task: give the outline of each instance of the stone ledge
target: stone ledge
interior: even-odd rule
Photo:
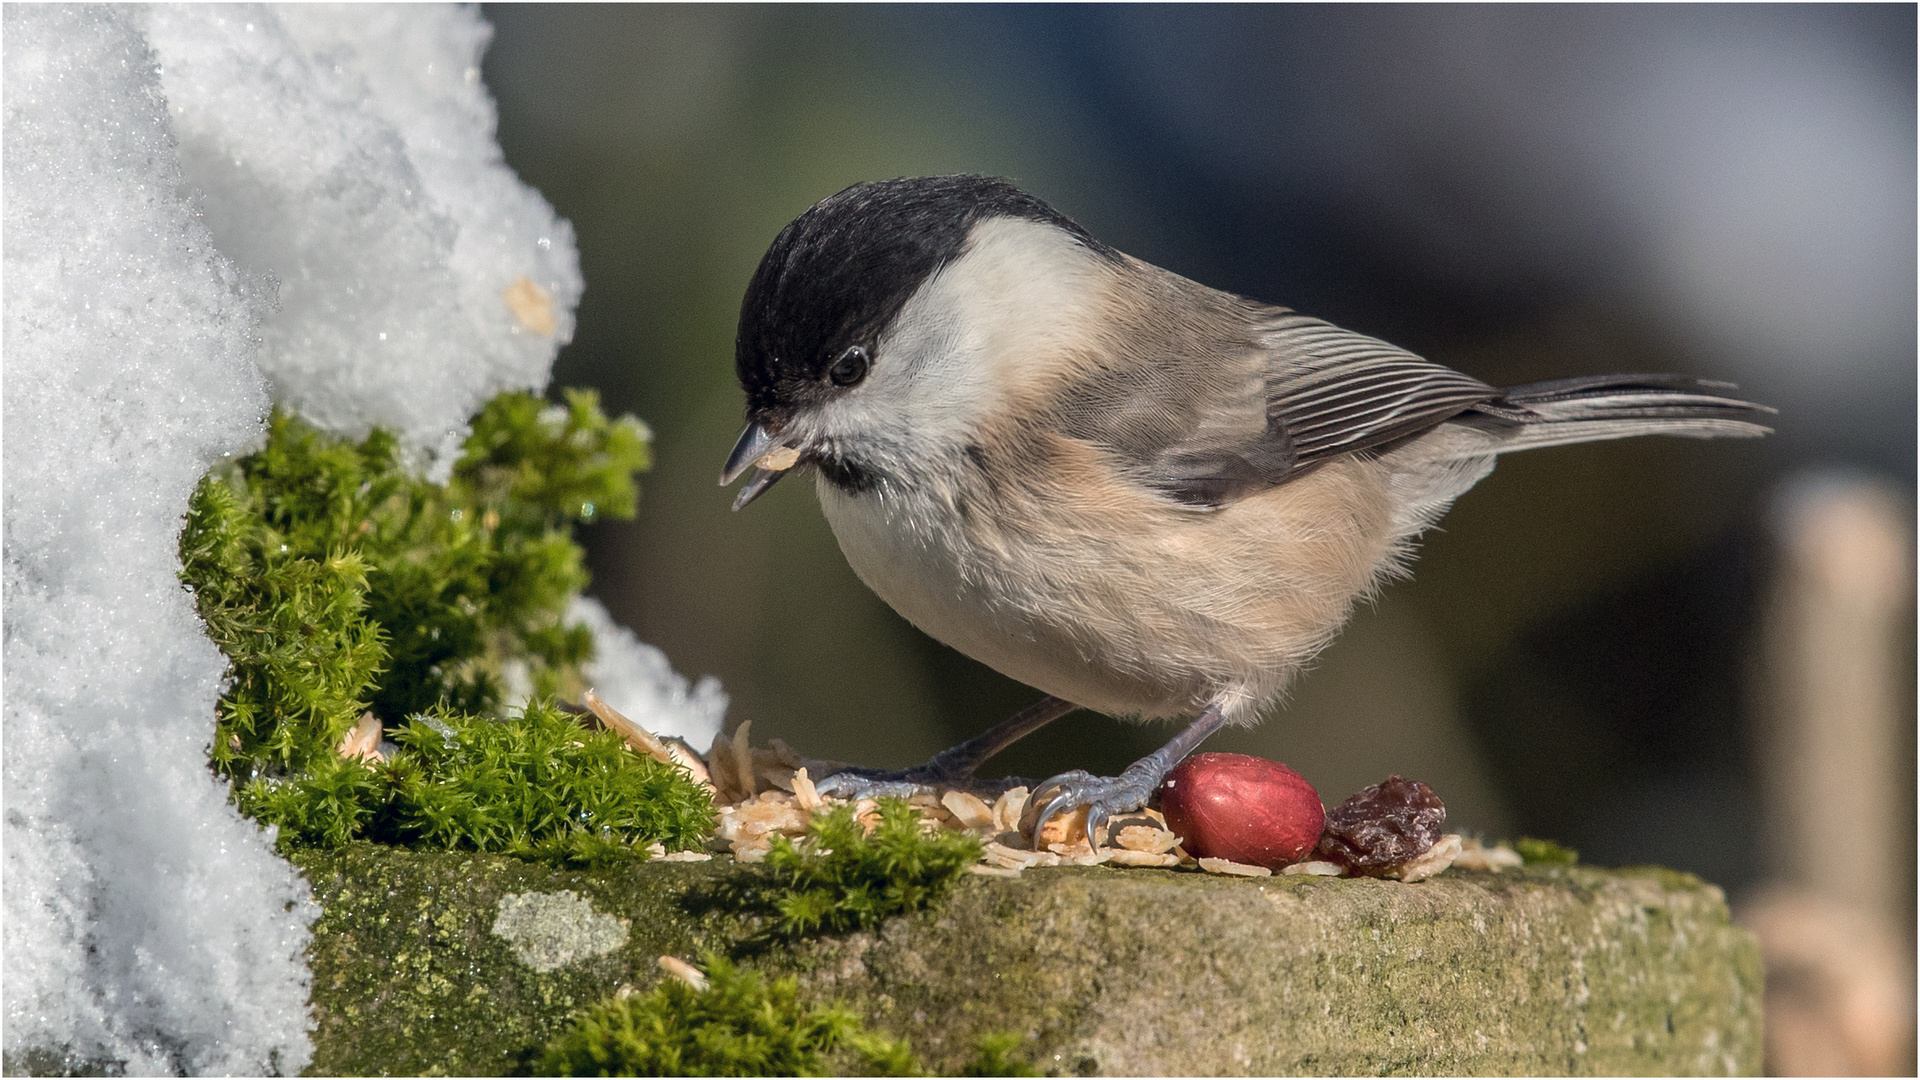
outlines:
[[[908,1037],[929,1068],[953,1071],[969,1058],[979,1034],[1013,1030],[1029,1037],[1022,1051],[1044,1071],[1067,1074],[1755,1074],[1760,1066],[1761,963],[1750,935],[1730,925],[1721,891],[1690,876],[1660,869],[1536,868],[1497,874],[1453,871],[1421,884],[1320,878],[1231,879],[1183,872],[1096,868],[1032,869],[1016,880],[968,876],[944,905],[866,933],[809,941],[749,958],[767,972],[798,974],[808,996],[850,1005],[874,1028]],[[749,919],[701,899],[741,869],[729,863],[647,863],[599,871],[561,870],[504,857],[407,852],[364,845],[298,857],[324,910],[312,943],[317,1074],[496,1074],[515,1071],[579,1009],[628,982],[642,989],[659,979],[656,957],[732,949],[755,930]],[[530,909],[580,914],[580,925],[519,929]],[[537,933],[541,967],[529,966],[527,933]],[[533,907],[519,897],[574,895]],[[513,917],[495,934],[505,899]]]

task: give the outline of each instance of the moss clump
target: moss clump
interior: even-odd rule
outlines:
[[[1008,1032],[984,1035],[977,1043],[977,1057],[963,1068],[960,1075],[974,1077],[1035,1077],[1043,1075],[1026,1061],[1013,1053],[1024,1041],[1020,1035]]]
[[[631,752],[614,733],[587,731],[548,703],[536,702],[506,722],[440,710],[416,716],[395,734],[401,748],[386,762],[369,765],[355,759],[321,758],[299,775],[258,780],[240,789],[241,807],[264,822],[281,825],[283,843],[337,846],[356,838],[443,849],[505,852],[581,864],[605,862],[656,841],[670,848],[695,847],[711,826],[711,800],[678,770]]]
[[[538,698],[579,691],[579,669],[594,649],[590,630],[563,622],[566,609],[588,582],[573,525],[636,512],[635,473],[648,465],[647,432],[632,417],[608,420],[591,392],[569,392],[564,407],[521,392],[499,395],[482,410],[446,485],[412,475],[391,435],[377,429],[359,442],[335,438],[276,410],[265,448],[214,471],[198,486],[181,541],[183,572],[210,635],[232,664],[209,757],[218,771],[234,779],[237,804],[263,821],[283,826],[282,843],[334,846],[355,838],[599,861],[653,840],[686,847],[706,828],[707,799],[676,772],[626,752],[612,735],[590,735],[546,704],[499,717],[507,672],[522,674]],[[341,739],[369,709],[401,746],[389,761],[371,765],[339,756]]]
[[[547,1045],[536,1066],[537,1074],[560,1076],[790,1076],[867,1074],[916,1077],[927,1072],[906,1041],[868,1032],[855,1013],[837,1006],[801,1004],[797,979],[791,976],[768,983],[757,973],[740,969],[710,953],[703,962],[710,985],[701,990],[675,979],[666,980],[648,994],[609,998],[585,1011],[567,1032]],[[1024,1040],[1015,1033],[994,1033],[978,1039],[976,1057],[962,1068],[963,1076],[1038,1076],[1030,1064],[1013,1053]]]
[[[1576,865],[1579,860],[1578,851],[1553,841],[1529,837],[1523,837],[1513,842],[1512,847],[1523,859],[1526,865]]]
[[[232,775],[245,775],[249,769],[301,769],[336,744],[366,705],[376,678],[386,665],[387,653],[381,628],[366,616],[368,561],[352,548],[327,545],[296,554],[300,540],[266,524],[258,496],[209,476],[196,490],[182,539],[183,578],[192,588],[209,635],[229,658],[229,686],[218,705],[218,725],[210,756],[217,769]],[[275,434],[283,430],[281,418],[275,417]]]
[[[853,808],[845,805],[813,818],[808,839],[799,846],[777,837],[763,864],[772,871],[779,892],[774,900],[782,932],[791,935],[845,931],[871,926],[890,916],[918,910],[939,898],[980,856],[980,843],[973,835],[923,827],[920,817],[905,800],[883,799],[878,802],[879,821],[869,835],[855,818]]]
[[[802,1005],[796,979],[789,977],[767,983],[755,972],[739,970],[720,957],[709,955],[704,962],[709,985],[704,991],[670,978],[647,994],[607,1000],[589,1009],[571,1031],[548,1045],[536,1071],[545,1076],[796,1076],[848,1074],[851,1065],[873,1075],[914,1075],[921,1072],[906,1042],[867,1033],[856,1015],[842,1008]]]
[[[233,685],[222,700],[213,760],[228,774],[261,767],[298,768],[335,743],[368,707],[387,722],[439,705],[474,713],[498,708],[505,664],[525,663],[537,692],[554,693],[592,652],[590,632],[561,622],[567,605],[588,581],[572,523],[633,516],[638,498],[632,474],[649,463],[645,430],[632,418],[608,421],[591,392],[571,392],[568,406],[550,406],[526,393],[500,394],[481,411],[447,485],[429,483],[406,470],[394,438],[377,429],[359,444],[332,437],[276,410],[266,447],[208,475],[195,492],[181,544],[184,574],[212,637],[232,662]]]

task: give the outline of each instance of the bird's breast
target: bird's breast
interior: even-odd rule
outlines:
[[[852,569],[875,593],[923,632],[1013,679],[1090,708],[1119,715],[1174,715],[1188,711],[1184,695],[1171,695],[1151,677],[1124,673],[1104,661],[1111,653],[1099,639],[1114,636],[1082,608],[1072,576],[1036,547],[1038,536],[1013,525],[1004,507],[943,485],[904,490],[895,483],[873,492],[853,492],[824,480],[817,486],[823,510]]]
[[[1191,714],[1220,694],[1239,694],[1264,705],[1346,619],[1353,601],[1393,558],[1392,538],[1381,481],[1361,463],[1342,464],[1213,513],[1199,513],[1144,490],[1120,485],[1094,461],[1068,454],[1023,477],[1000,469],[991,485],[975,469],[913,484],[891,482],[862,493],[819,482],[821,505],[852,568],[877,595],[927,634],[1019,681],[1101,712],[1154,717]]]

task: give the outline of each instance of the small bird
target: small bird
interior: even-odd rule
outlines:
[[[1377,340],[1277,306],[1212,289],[1114,250],[1054,208],[1003,179],[966,175],[859,183],[819,202],[778,234],[746,287],[735,351],[748,422],[721,473],[722,486],[753,470],[733,505],[738,511],[797,466],[814,468],[819,502],[851,567],[872,590],[922,631],[1047,696],[984,733],[907,771],[847,770],[822,779],[821,792],[868,794],[978,785],[973,772],[996,751],[1078,707],[1136,720],[1195,717],[1170,743],[1111,778],[1075,770],[1043,781],[1032,792],[1034,834],[1053,816],[1086,806],[1088,839],[1109,816],[1142,808],[1168,771],[1222,725],[1252,725],[1365,598],[1408,566],[1414,540],[1508,451],[1642,435],[1759,437],[1768,408],[1727,396],[1732,385],[1669,375],[1592,375],[1500,389]]]

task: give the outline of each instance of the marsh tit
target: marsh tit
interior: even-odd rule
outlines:
[[[1499,389],[1385,343],[1288,310],[1208,288],[1112,249],[1046,203],[997,178],[949,176],[857,184],[814,205],[779,233],[749,282],[737,330],[736,363],[749,421],[722,472],[722,485],[751,472],[733,507],[743,508],[795,467],[813,466],[819,502],[853,570],[886,602],[924,632],[1048,696],[986,732],[904,773],[853,769],[823,779],[822,792],[865,793],[972,784],[975,768],[1009,743],[1078,707],[1134,719],[1196,717],[1164,747],[1111,778],[1069,771],[1035,788],[1031,829],[1084,805],[1089,839],[1108,816],[1141,808],[1169,770],[1223,724],[1251,725],[1347,620],[1355,603],[1408,565],[1414,540],[1508,451],[1651,434],[1704,438],[1762,436],[1765,408],[1727,395],[1732,386],[1669,375],[1592,375]]]

